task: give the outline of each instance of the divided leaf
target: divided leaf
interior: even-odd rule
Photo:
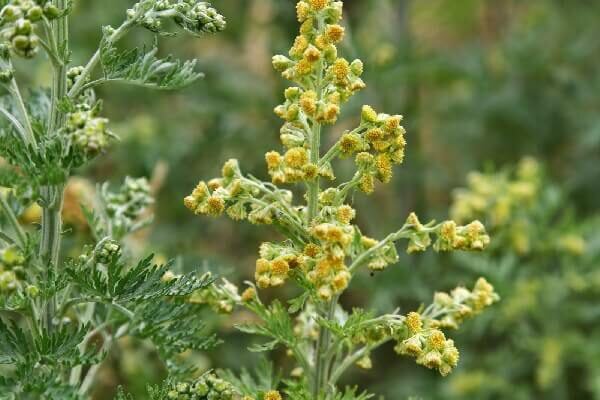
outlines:
[[[195,70],[197,60],[182,61],[170,56],[163,58],[157,58],[158,47],[154,44],[150,50],[136,48],[129,50],[120,51],[108,41],[104,40],[101,49],[101,60],[104,77],[89,84],[91,86],[111,81],[162,90],[173,90],[182,88],[189,85],[204,75]]]

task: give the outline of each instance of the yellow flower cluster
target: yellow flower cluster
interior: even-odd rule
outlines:
[[[353,229],[350,225],[345,225],[338,223],[323,223],[316,225],[312,230],[312,235],[320,245],[310,244],[305,248],[305,254],[307,259],[304,265],[308,280],[315,285],[319,297],[324,300],[330,300],[333,295],[340,293],[348,286],[351,276],[345,263],[345,259],[352,239]]]
[[[435,251],[449,251],[453,250],[480,251],[486,248],[490,242],[490,238],[484,226],[481,222],[476,220],[464,226],[458,226],[453,220],[445,221],[438,225],[433,227],[426,226],[421,223],[415,213],[411,213],[406,220],[406,225],[411,227],[411,233],[407,250],[408,254],[425,250],[431,245],[432,241],[430,235],[433,234],[437,235],[437,239],[433,246]]]
[[[471,172],[468,177],[468,188],[456,190],[451,210],[451,214],[454,219],[460,222],[475,218],[484,218],[492,229],[502,229],[508,233],[508,240],[510,244],[518,253],[523,254],[529,253],[531,246],[530,233],[533,228],[529,223],[528,214],[536,204],[536,199],[539,198],[542,187],[542,177],[541,168],[535,159],[527,157],[520,161],[514,174],[505,171],[497,173],[489,173]]]
[[[279,152],[273,151],[266,153],[265,158],[268,167],[268,171],[272,178],[272,182],[276,184],[293,183],[313,179],[317,176],[318,172],[317,166],[309,162],[309,152],[303,147],[292,147],[282,156]]]
[[[499,300],[499,296],[495,291],[492,285],[483,278],[479,278],[473,288],[473,290],[469,290],[463,287],[457,287],[449,293],[441,292],[436,293],[434,297],[434,306],[440,310],[446,310],[444,315],[441,319],[433,321],[431,325],[443,328],[449,328],[456,329],[464,320],[480,313],[486,308]]]
[[[422,365],[428,368],[438,370],[442,376],[447,376],[458,363],[459,357],[459,351],[454,345],[453,340],[446,338],[443,332],[438,329],[425,327],[421,315],[415,312],[411,312],[406,317],[405,323],[407,329],[408,337],[398,343],[395,347],[395,351],[399,354],[415,357],[417,364]]]
[[[396,329],[395,337],[397,341],[395,351],[399,354],[415,357],[417,363],[432,369],[436,369],[445,377],[457,365],[459,358],[459,353],[452,340],[447,338],[440,329],[456,329],[463,320],[479,313],[500,299],[492,286],[483,278],[479,278],[471,291],[463,287],[456,288],[450,294],[439,292],[435,294],[433,303],[423,313],[411,312],[405,316],[403,329]]]
[[[404,158],[406,144],[405,135],[406,131],[401,124],[402,116],[398,115],[378,114],[372,107],[365,105],[362,110],[360,130],[344,133],[339,142],[341,154],[346,157],[357,153],[356,162],[359,168],[363,173],[359,187],[364,192],[368,194],[373,192],[375,178],[384,183],[388,183],[392,177],[392,168],[394,164],[401,164]]]
[[[8,247],[0,251],[0,292],[10,292],[16,289],[19,283],[19,274],[22,278],[23,267],[25,263],[25,259],[20,251],[15,247]]]
[[[289,247],[278,245],[271,243],[263,243],[260,248],[260,258],[256,261],[255,278],[257,284],[259,288],[275,287],[283,285],[287,279],[292,269],[295,269],[302,262],[302,258]]]
[[[282,285],[294,270],[303,274],[310,283],[314,285],[317,295],[324,300],[328,300],[345,289],[350,281],[351,276],[345,261],[351,251],[351,243],[355,233],[354,227],[350,224],[355,214],[355,210],[346,204],[338,207],[325,207],[317,220],[317,224],[310,229],[310,242],[303,247],[293,246],[289,244],[262,243],[260,250],[260,257],[256,263],[255,278],[258,286],[262,288],[278,286]]]
[[[355,92],[365,87],[364,83],[360,78],[363,71],[362,61],[356,60],[351,63],[345,59],[338,57],[336,45],[342,41],[346,30],[338,24],[341,19],[343,5],[341,1],[323,1],[318,4],[314,2],[298,1],[297,6],[297,14],[299,22],[301,22],[300,33],[296,38],[293,45],[289,51],[289,58],[282,55],[273,56],[273,65],[275,69],[281,72],[283,77],[297,83],[304,88],[310,89],[312,85],[312,78],[316,73],[324,72],[329,84],[325,97],[328,100],[316,105],[315,111],[321,116],[316,118],[327,123],[334,122],[339,112],[339,103],[345,101]]]
[[[254,224],[271,224],[278,219],[278,201],[291,202],[291,192],[279,190],[277,199],[272,196],[261,195],[260,185],[250,182],[242,176],[237,160],[231,159],[224,164],[222,171],[222,177],[213,179],[207,182],[200,181],[191,194],[184,199],[184,205],[194,213],[200,215],[219,216],[226,212],[229,217],[235,220],[247,220]]]
[[[263,399],[266,400],[282,400],[282,397],[278,390],[271,390],[267,392],[264,395]]]

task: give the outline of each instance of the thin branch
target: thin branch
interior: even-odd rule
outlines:
[[[17,241],[21,248],[25,247],[27,242],[27,238],[26,234],[20,225],[17,218],[9,204],[4,196],[0,195],[0,209],[2,209],[6,215],[9,223],[17,236]]]

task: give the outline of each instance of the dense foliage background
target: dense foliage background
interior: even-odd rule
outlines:
[[[502,172],[479,179],[470,174],[471,194],[483,198],[485,206],[471,211],[491,229],[493,248],[482,256],[406,255],[398,265],[375,277],[365,272],[342,302],[388,311],[413,307],[430,298],[434,289],[446,290],[482,275],[495,285],[503,300],[480,319],[466,324],[456,338],[462,363],[450,377],[444,379],[385,348],[374,354],[374,368],[349,377],[348,383],[359,383],[389,399],[416,398],[531,399],[600,398],[600,305],[600,220],[596,214],[600,190],[600,24],[600,3],[592,1],[536,0],[528,1],[460,0],[346,0],[347,37],[343,50],[346,56],[363,58],[368,86],[345,110],[338,128],[351,125],[362,104],[372,104],[376,109],[404,115],[408,143],[406,160],[392,183],[369,197],[355,196],[366,233],[377,238],[399,225],[411,210],[426,218],[443,218],[449,214],[456,187],[466,187],[469,171]],[[183,55],[198,58],[207,79],[182,92],[157,96],[127,86],[101,92],[114,128],[124,140],[109,156],[100,159],[70,186],[70,243],[86,236],[77,204],[94,183],[106,179],[120,180],[126,175],[151,177],[158,199],[155,208],[157,218],[152,228],[135,239],[139,248],[152,250],[167,258],[180,257],[180,267],[187,270],[207,268],[239,284],[252,276],[258,245],[268,237],[266,229],[235,224],[226,219],[190,218],[181,201],[200,177],[216,176],[223,160],[237,157],[246,171],[265,177],[264,153],[276,147],[279,123],[271,110],[280,102],[285,84],[270,67],[270,55],[286,51],[297,29],[293,0],[219,0],[214,3],[229,20],[226,33],[200,40],[173,39]],[[96,389],[98,399],[110,398],[119,384],[134,392],[161,378],[163,371],[143,343],[123,342],[102,371],[102,386]],[[119,22],[123,0],[79,1],[74,19],[74,60],[87,58],[101,36],[96,26]],[[232,324],[244,315],[221,318],[206,314],[226,343],[209,353],[188,355],[204,368],[251,366],[258,358],[245,350],[247,338],[233,331]],[[532,193],[527,203],[510,196],[509,183],[518,180],[517,163],[527,155],[540,163]],[[494,210],[506,201],[510,202],[501,222]],[[49,72],[39,69],[28,75],[34,82]],[[151,35],[140,33],[138,43],[152,43]],[[285,365],[284,353],[277,361]]]

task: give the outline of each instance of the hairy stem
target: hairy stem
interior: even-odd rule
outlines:
[[[87,80],[101,59],[102,51],[101,52],[102,44],[101,44],[92,57],[85,66],[83,71],[73,85],[68,94],[69,98],[74,98],[78,96],[86,83]],[[108,43],[113,44],[122,38],[132,26],[134,22],[128,20],[119,26],[108,38],[102,39],[107,41]]]
[[[4,196],[0,195],[0,209],[3,211],[7,218],[9,223],[13,229],[15,234],[17,235],[17,241],[19,245],[23,248],[25,247],[27,239],[25,233],[18,222],[16,215],[13,212]]]
[[[8,88],[11,94],[15,100],[18,110],[21,115],[21,123],[24,129],[26,143],[31,146],[35,148],[37,144],[34,133],[25,104],[16,80],[12,78],[9,84]]]
[[[318,199],[320,187],[318,175],[314,180],[308,183],[308,211],[307,218],[309,223],[318,215]],[[319,165],[320,153],[320,147],[321,125],[314,121],[311,135],[310,162],[315,165]]]
[[[41,191],[43,200],[42,205],[41,238],[39,250],[39,257],[46,269],[46,279],[51,275],[51,271],[57,267],[59,256],[62,226],[61,214],[63,205],[63,195],[64,189],[63,184],[43,187]],[[61,127],[65,119],[65,115],[58,108],[59,101],[66,95],[67,80],[66,75],[66,63],[54,67],[53,72],[51,97],[52,101],[48,124],[48,133],[53,134]],[[68,56],[68,16],[66,15],[52,23],[52,34],[55,42],[61,47],[63,58]],[[52,296],[46,303],[43,319],[46,329],[51,330],[56,309],[56,297]],[[54,0],[53,4],[62,9],[66,8],[67,0]]]

